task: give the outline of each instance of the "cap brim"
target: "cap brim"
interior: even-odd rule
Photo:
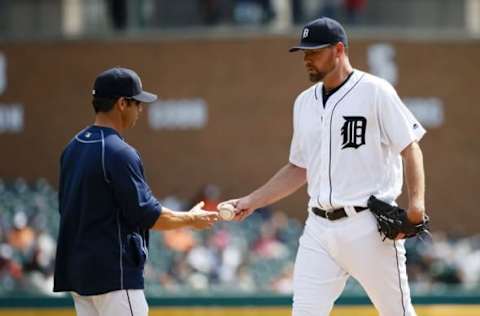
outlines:
[[[156,101],[157,99],[157,95],[144,91],[143,91],[139,94],[131,97],[134,99],[138,101],[146,103],[150,103]]]
[[[295,46],[289,49],[289,52],[295,52],[301,50],[305,50],[318,49],[330,46],[333,44],[323,44],[321,45],[305,45]]]

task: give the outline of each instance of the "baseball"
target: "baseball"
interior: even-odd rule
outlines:
[[[220,218],[225,221],[232,221],[235,216],[235,210],[233,205],[229,204],[221,204],[217,207],[219,214]]]

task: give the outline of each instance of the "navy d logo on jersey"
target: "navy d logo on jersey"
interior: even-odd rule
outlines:
[[[345,123],[341,129],[341,133],[343,137],[342,149],[348,148],[352,148],[356,149],[361,146],[365,144],[365,134],[367,121],[365,117],[357,116],[343,116]]]

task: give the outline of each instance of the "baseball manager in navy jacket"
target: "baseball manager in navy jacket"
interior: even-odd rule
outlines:
[[[126,142],[122,135],[128,128],[132,128],[142,110],[142,103],[151,103],[157,99],[156,95],[143,91],[140,78],[133,70],[122,68],[113,68],[102,73],[95,79],[92,103],[96,114],[94,123],[77,134],[66,147],[61,156],[59,194],[60,226],[55,267],[54,292],[71,291],[78,316],[99,316],[148,315],[148,308],[143,291],[144,285],[144,265],[148,255],[148,233],[150,229],[161,230],[188,227],[199,229],[210,228],[218,219],[218,213],[202,210],[202,202],[188,212],[176,212],[163,207],[153,195],[145,179],[141,160],[136,150]]]

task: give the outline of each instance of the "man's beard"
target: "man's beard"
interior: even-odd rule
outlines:
[[[336,65],[333,59],[331,60],[329,60],[329,61],[324,68],[323,71],[319,71],[313,64],[308,67],[310,71],[308,72],[309,78],[312,83],[322,82],[328,74],[329,74],[334,71]]]
[[[322,72],[316,72],[314,73],[309,73],[309,78],[312,83],[322,82],[326,75],[326,73]]]

